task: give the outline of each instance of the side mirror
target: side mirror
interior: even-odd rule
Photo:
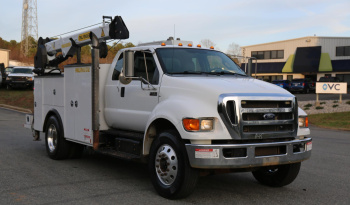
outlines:
[[[125,51],[124,54],[123,69],[124,67],[124,75],[127,79],[129,77],[134,77],[134,52],[132,51]]]
[[[119,81],[123,84],[129,84],[134,76],[134,52],[132,51],[125,51],[123,55],[124,55],[123,65],[123,69],[121,74],[119,76]]]

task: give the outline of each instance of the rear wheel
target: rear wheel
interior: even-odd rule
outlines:
[[[152,183],[158,193],[163,197],[171,199],[183,198],[191,194],[193,191],[197,182],[198,176],[198,170],[192,168],[189,163],[186,150],[184,144],[180,142],[179,136],[177,132],[172,130],[164,131],[165,132],[160,133],[153,143],[150,150],[149,166],[149,170],[151,177]]]
[[[298,163],[283,165],[268,167],[263,167],[256,171],[253,171],[252,173],[256,180],[260,182],[261,184],[273,187],[281,187],[289,184],[293,182],[296,178],[298,174],[300,169],[301,164],[300,162]]]
[[[46,150],[50,158],[55,160],[64,159],[68,158],[70,150],[70,144],[69,142],[65,140],[63,130],[58,120],[55,116],[50,116],[47,122],[45,137]]]

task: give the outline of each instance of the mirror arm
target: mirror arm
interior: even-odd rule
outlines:
[[[150,87],[152,87],[151,90],[156,90],[156,89],[153,85],[148,82],[150,81],[148,81],[142,77],[140,76],[141,77],[137,77],[135,78],[140,79],[141,85],[141,87],[143,90],[147,90],[147,89],[143,88],[142,82],[143,83],[144,83],[148,85],[148,90]]]

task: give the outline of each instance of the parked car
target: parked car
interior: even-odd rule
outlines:
[[[28,88],[33,88],[34,82],[34,80],[33,67],[14,67],[13,69],[12,67],[12,72],[7,75],[6,79],[6,83],[7,89],[10,89],[14,87]]]
[[[273,83],[272,84],[276,85],[285,89],[289,91],[290,90],[291,82],[288,80],[275,80],[271,82]]]
[[[311,91],[315,91],[315,82],[311,81],[312,80],[305,78],[301,78],[303,79],[293,79],[291,83],[290,90],[290,92],[298,92],[309,93]]]
[[[9,66],[8,68],[7,66],[5,70],[6,76],[11,73],[14,67],[12,66]]]
[[[326,77],[321,77],[318,82],[341,82],[341,80],[337,77],[332,77],[324,76]]]

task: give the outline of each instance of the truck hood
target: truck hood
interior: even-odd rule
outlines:
[[[10,77],[34,77],[34,74],[30,74],[20,73],[11,73],[7,76]]]
[[[177,89],[186,90],[191,93],[198,93],[202,95],[213,95],[218,96],[224,93],[267,93],[265,94],[272,93],[284,94],[294,96],[284,89],[278,86],[259,80],[250,77],[230,76],[226,75],[220,76],[170,76],[164,75],[162,86],[168,87],[166,86],[176,85]]]

